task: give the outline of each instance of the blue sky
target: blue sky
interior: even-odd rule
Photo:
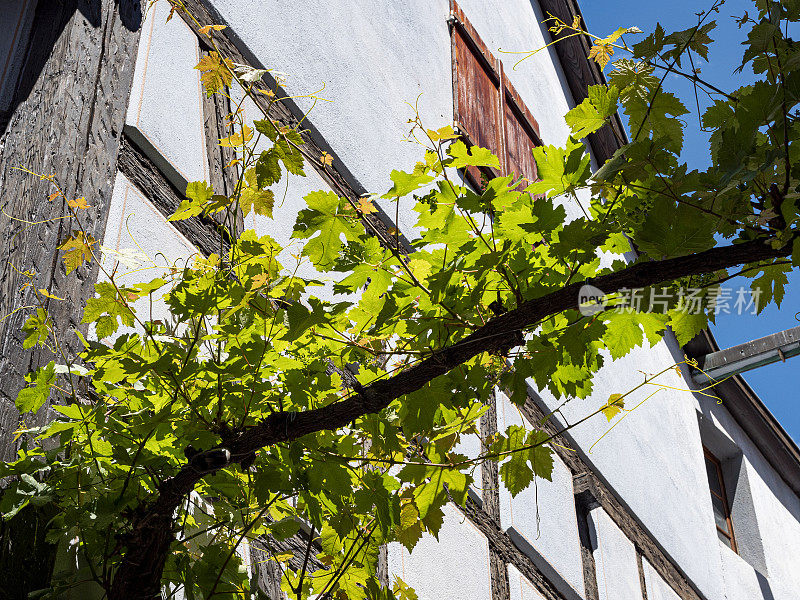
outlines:
[[[668,3],[655,3],[639,0],[584,0],[579,3],[589,30],[594,34],[604,36],[621,27],[637,26],[648,34],[659,21],[668,32],[693,26],[698,21],[695,13],[711,6],[712,1],[674,0]],[[718,27],[710,34],[715,41],[709,56],[709,63],[694,65],[701,69],[701,76],[723,90],[734,89],[747,83],[753,74],[747,68],[741,75],[733,72],[741,62],[742,48],[741,43],[746,37],[744,30],[739,30],[733,19],[748,11],[752,16],[755,12],[752,2],[741,0],[727,0],[715,17]],[[800,442],[800,411],[797,406],[800,396],[800,357],[747,372],[744,377],[796,442]],[[795,316],[800,310],[800,276],[796,272],[790,277],[782,307],[769,306],[759,316],[745,315],[719,315],[713,332],[719,344],[723,348],[770,334],[800,324]],[[672,76],[667,83],[668,88],[679,95],[692,113],[686,116],[686,138],[683,159],[696,168],[703,168],[710,163],[707,141],[709,135],[700,130],[692,85],[677,76]],[[735,289],[749,282],[733,280],[728,284]],[[629,44],[634,43],[645,36],[625,36]],[[703,100],[701,96],[700,104],[703,111]]]

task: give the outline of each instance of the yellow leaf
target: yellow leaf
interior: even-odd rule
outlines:
[[[244,124],[241,131],[226,138],[221,138],[218,145],[225,147],[237,147],[242,146],[253,137],[253,132],[251,128],[245,124]]]
[[[435,142],[443,140],[457,139],[461,137],[460,135],[456,134],[452,126],[447,125],[435,131],[430,129],[426,130],[427,135],[430,137],[431,141]]]
[[[85,197],[80,197],[72,200],[68,200],[68,207],[75,209],[86,209],[90,208],[86,201]]]
[[[377,212],[377,208],[373,204],[369,198],[358,198],[358,207],[362,214],[368,214]]]
[[[624,409],[624,402],[621,394],[615,393],[610,395],[607,404],[600,410],[602,412],[609,422]]]
[[[274,204],[274,193],[268,189],[261,189],[257,183],[257,177],[254,169],[250,169],[245,173],[244,180],[246,186],[242,188],[240,198],[240,203],[244,216],[246,216],[253,211],[258,214],[267,216],[271,218]]]
[[[333,157],[329,153],[325,152],[324,151],[320,157],[320,162],[324,165],[329,166],[331,165],[333,161]]]
[[[175,4],[171,4],[170,12],[169,13],[167,17],[166,22],[169,22],[172,18],[175,13],[179,10],[179,6]]]
[[[199,30],[200,33],[206,35],[210,38],[211,36],[211,31],[214,30],[219,31],[223,30],[228,26],[222,25],[205,25],[207,26],[200,27]]]
[[[54,295],[50,293],[50,292],[43,288],[39,288],[39,292],[46,297],[58,300],[64,300],[64,298],[61,298]]]
[[[64,251],[63,260],[68,274],[80,266],[85,262],[91,262],[92,254],[91,246],[98,242],[91,235],[87,236],[82,231],[78,231],[58,247]]]
[[[194,68],[202,72],[201,80],[206,90],[209,95],[231,84],[233,76],[232,70],[234,66],[232,61],[226,58],[222,59],[216,51],[212,51],[202,57],[200,61]]]
[[[424,281],[431,272],[431,265],[429,262],[419,259],[413,259],[408,262],[409,268],[416,278],[420,280]]]
[[[587,58],[595,60],[599,64],[602,70],[607,65],[611,57],[614,53],[614,49],[610,44],[601,40],[591,47],[590,52]]]
[[[268,283],[269,278],[267,273],[262,273],[255,275],[252,279],[252,288],[260,288],[264,286]]]
[[[49,202],[54,200],[62,195],[60,191],[57,191],[53,193],[48,197]]]
[[[628,28],[620,27],[614,32],[605,38],[604,38],[597,43],[607,44],[611,44],[615,42],[624,34],[629,32]]]

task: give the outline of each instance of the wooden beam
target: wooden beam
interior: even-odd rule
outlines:
[[[470,520],[487,538],[490,551],[490,557],[493,552],[503,564],[511,564],[525,576],[539,592],[545,600],[571,600],[561,593],[543,573],[526,553],[519,549],[507,533],[503,531],[497,522],[474,500],[468,496],[467,501],[464,507],[459,507]]]
[[[594,548],[591,540],[589,514],[594,506],[594,498],[584,492],[581,485],[573,477],[573,483],[577,524],[578,529],[582,564],[583,569],[585,600],[599,600],[599,593],[597,579],[596,565],[593,552]]]
[[[273,102],[266,94],[254,94],[253,101],[280,126],[299,130],[304,141],[303,151],[308,163],[334,192],[353,201],[367,194],[367,190],[345,166],[332,148],[320,133],[309,121],[289,96],[278,89],[278,94],[282,99]],[[245,64],[262,69],[266,68],[229,26],[223,30],[213,34],[221,55],[239,64]],[[200,27],[215,24],[225,24],[224,20],[208,0],[184,0],[183,3],[191,15],[180,12],[181,17],[198,36],[203,43],[207,43],[207,36],[199,31]],[[378,212],[363,216],[363,220],[368,231],[377,236],[385,247],[394,248],[396,245],[393,220],[376,205]],[[264,82],[257,82],[254,88],[271,92],[277,89],[276,83],[266,73]],[[406,254],[412,249],[401,234],[399,251]],[[334,159],[330,166],[321,161],[324,152]]]
[[[167,218],[173,214],[185,197],[136,144],[137,143],[125,132],[122,137],[119,156],[119,171],[138,188],[159,211]],[[220,249],[227,250],[229,245],[222,228],[217,222],[208,217],[193,217],[185,220],[172,222],[172,225],[202,253],[207,256],[213,253],[220,254]]]
[[[500,508],[499,482],[498,462],[489,460],[480,464],[482,509],[495,523],[499,527],[501,523]],[[490,575],[493,600],[510,600],[510,592],[507,565],[497,550],[490,546]],[[497,432],[496,394],[490,396],[488,409],[480,419],[480,433],[483,440],[492,439]]]
[[[606,81],[602,71],[596,63],[587,59],[591,44],[586,36],[567,37],[568,31],[557,35],[551,34],[552,41],[558,41],[553,46],[560,62],[575,104],[580,104],[588,95],[588,87],[592,85],[605,85]],[[588,140],[596,160],[600,166],[627,140],[626,135],[619,116],[615,114],[610,124],[589,135]],[[549,15],[557,17],[567,24],[572,23],[574,18],[578,17],[583,27],[586,28],[579,8],[575,0],[537,0],[546,19]]]
[[[58,331],[86,330],[80,322],[86,299],[92,295],[99,265],[93,263],[67,275],[57,249],[79,225],[70,220],[65,198],[47,199],[54,189],[51,183],[18,168],[23,167],[35,173],[55,176],[68,199],[85,196],[91,208],[81,212],[80,228],[98,240],[102,238],[110,205],[120,135],[127,109],[142,18],[140,3],[133,0],[103,0],[91,3],[65,0],[58,2],[38,2],[7,128],[0,141],[0,236],[0,395],[0,459],[13,458],[17,445],[12,441],[19,417],[13,403],[18,392],[24,385],[23,375],[53,358],[47,350],[23,351],[21,328],[36,303],[35,289],[42,288],[65,300],[46,299],[45,304]],[[80,350],[78,340],[66,335],[62,339],[65,354],[74,355]],[[29,426],[41,425],[49,419],[49,407],[44,407],[36,418],[27,420]]]
[[[219,144],[220,139],[227,137],[232,133],[226,121],[231,114],[231,106],[228,89],[223,93],[215,93],[209,96],[203,91],[201,94],[204,118],[204,129],[207,159],[209,168],[209,181],[215,193],[230,197],[235,194],[238,180],[236,167],[230,165],[237,158],[236,151],[230,147],[224,147]],[[240,232],[244,230],[244,221],[243,212],[240,207],[235,209],[231,207],[227,210],[213,214],[214,219],[233,231]]]
[[[637,551],[636,554],[637,567],[639,576],[640,587],[642,595],[642,600],[648,600],[648,597],[646,581],[644,570],[642,554]]]

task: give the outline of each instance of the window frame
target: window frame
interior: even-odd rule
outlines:
[[[714,491],[710,479],[708,482],[709,493],[714,497],[718,498],[722,503],[724,514],[728,529],[727,533],[717,524],[715,516],[714,523],[719,535],[723,536],[730,541],[728,547],[738,554],[736,539],[731,516],[731,511],[723,473],[721,461],[703,444],[704,461],[709,463],[713,466],[716,473],[721,492],[721,496]],[[706,465],[706,469],[707,477],[708,475],[708,469]]]
[[[497,105],[492,108],[497,120],[495,124],[497,149],[500,169],[485,168],[480,170],[472,168],[466,170],[465,174],[468,181],[480,189],[480,173],[492,176],[508,174],[509,162],[507,144],[509,135],[506,125],[506,113],[508,108],[536,147],[543,145],[537,122],[513,85],[504,73],[503,63],[490,52],[455,0],[450,0],[450,15],[448,22],[450,27],[452,78],[454,108],[453,119],[455,129],[468,146],[476,145],[477,135],[467,123],[467,113],[459,104],[460,92],[467,86],[458,63],[458,37],[462,38],[483,69],[496,82],[497,94]],[[535,163],[534,174],[515,174],[516,178],[524,177],[530,180],[530,175],[536,180]]]

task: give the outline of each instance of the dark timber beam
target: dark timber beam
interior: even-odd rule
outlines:
[[[566,37],[570,32],[563,32],[559,35],[551,34],[551,38],[558,42],[553,46],[558,57],[575,104],[580,104],[588,95],[588,86],[601,84],[605,85],[606,81],[602,71],[596,63],[587,59],[591,45],[586,35]],[[588,140],[598,165],[602,165],[623,144],[627,141],[626,135],[619,116],[615,114],[610,123],[598,131],[588,136]],[[573,0],[537,0],[546,19],[551,15],[570,25],[575,17],[579,17],[582,28],[587,29],[577,3]],[[545,26],[549,27],[552,23],[548,22]]]
[[[534,586],[545,600],[575,600],[571,597],[565,596],[539,568],[529,555],[520,550],[508,534],[504,532],[494,518],[487,513],[472,497],[468,496],[464,507],[458,507],[483,534],[487,538],[490,552],[490,561],[493,567],[497,566],[495,561],[499,561],[502,565],[511,564],[525,576]],[[493,592],[497,589],[494,584]],[[491,558],[494,554],[497,558]]]
[[[266,94],[253,94],[255,104],[281,126],[299,129],[304,141],[302,149],[308,163],[331,189],[341,196],[354,201],[366,195],[367,191],[341,161],[336,153],[294,102],[279,90],[278,94],[283,99],[273,102]],[[238,64],[245,64],[262,69],[266,68],[240,38],[230,26],[221,31],[212,33],[220,54]],[[208,37],[199,31],[201,26],[226,23],[208,0],[183,0],[184,5],[191,15],[180,12],[181,17],[198,36],[202,44],[208,44]],[[378,212],[364,216],[365,225],[370,232],[377,236],[383,245],[390,248],[396,246],[395,235],[389,231],[394,226],[391,218],[376,205]],[[275,91],[275,81],[269,83],[257,82],[253,87],[266,91]],[[410,251],[410,244],[400,235],[401,252],[406,253]],[[330,166],[321,161],[324,152],[334,159]],[[266,73],[265,80],[271,77]]]
[[[548,434],[553,436],[552,449],[573,473],[573,483],[576,502],[587,512],[598,506],[603,508],[626,537],[633,543],[637,550],[682,600],[706,600],[703,595],[677,564],[618,495],[594,470],[583,457],[580,449],[568,433],[561,433],[560,428],[555,419],[548,419],[546,414],[533,397],[529,396],[528,400],[522,408],[522,412],[530,423],[544,423],[543,428]]]
[[[119,171],[146,196],[151,203],[167,218],[175,213],[185,195],[175,187],[171,181],[138,145],[135,139],[129,136],[127,127],[121,138],[119,157]],[[173,226],[193,244],[205,256],[215,253],[219,254],[221,249],[226,250],[229,246],[224,236],[222,227],[213,219],[206,217],[193,217],[186,220],[172,222]]]

